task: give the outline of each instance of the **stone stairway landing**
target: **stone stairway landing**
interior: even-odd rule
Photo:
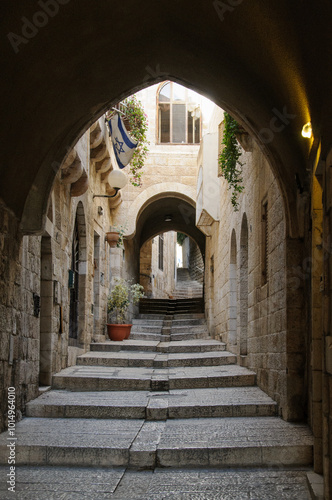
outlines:
[[[92,343],[90,351],[78,357],[76,366],[69,367],[54,375],[52,389],[27,404],[26,418],[16,424],[17,447],[16,464],[34,466],[123,467],[137,470],[163,468],[166,475],[169,468],[191,467],[199,471],[227,468],[259,467],[264,468],[308,467],[312,462],[312,434],[306,425],[286,422],[279,418],[277,404],[256,385],[256,373],[236,364],[236,356],[226,350],[225,343],[209,338],[202,311],[174,314],[174,310],[183,310],[172,303],[173,314],[149,314],[147,310],[134,321],[134,336],[122,342]],[[7,447],[7,434],[0,435],[0,461],[5,460]],[[205,338],[196,338],[197,331],[204,330]]]

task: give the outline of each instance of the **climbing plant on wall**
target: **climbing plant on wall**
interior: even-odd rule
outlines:
[[[244,189],[242,175],[242,167],[244,164],[239,161],[241,154],[241,150],[237,140],[236,135],[239,131],[239,126],[235,119],[225,112],[224,117],[224,129],[222,141],[222,150],[218,159],[221,172],[222,175],[228,183],[229,187],[232,191],[231,202],[236,212],[238,209],[238,196]]]
[[[182,246],[182,245],[184,241],[187,236],[183,233],[179,232],[177,232],[177,241],[178,245]]]
[[[142,183],[141,178],[143,173],[142,169],[148,152],[148,147],[149,143],[147,139],[148,121],[142,104],[134,94],[120,103],[120,108],[124,115],[125,122],[128,127],[129,132],[132,137],[138,141],[138,143],[130,163],[130,170],[132,174],[131,183],[135,186],[141,186]]]

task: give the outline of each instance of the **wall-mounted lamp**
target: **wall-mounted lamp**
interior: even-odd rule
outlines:
[[[116,196],[119,190],[123,188],[127,183],[127,177],[125,173],[120,170],[112,170],[108,176],[108,185],[115,190],[115,194],[111,195],[93,195],[93,198],[98,197],[112,198]]]
[[[165,215],[165,219],[164,217],[165,222],[171,222],[173,218],[172,215]]]
[[[312,127],[311,122],[308,122],[303,126],[302,131],[302,136],[306,138],[311,138],[312,136]]]

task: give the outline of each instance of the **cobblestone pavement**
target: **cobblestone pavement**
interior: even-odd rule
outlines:
[[[8,467],[2,466],[0,470],[0,500],[79,500],[83,499],[96,500],[112,499],[117,500],[162,500],[166,499],[187,500],[310,500],[310,495],[306,483],[306,476],[307,470],[253,469],[228,469],[224,470],[208,469],[156,469],[152,471],[145,471],[127,470],[123,468],[81,468],[20,466],[17,468],[15,493],[8,491],[6,486]]]

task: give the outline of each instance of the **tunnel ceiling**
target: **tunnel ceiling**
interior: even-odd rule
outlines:
[[[68,151],[90,124],[94,122],[110,104],[144,86],[170,78],[203,93],[234,115],[258,140],[280,183],[289,215],[296,212],[296,176],[305,184],[310,153],[314,152],[321,137],[323,157],[331,146],[332,128],[332,73],[330,68],[332,57],[332,2],[305,2],[298,0],[257,0],[228,2],[197,0],[184,0],[174,3],[164,0],[105,2],[53,0],[53,11],[43,9],[44,2],[34,2],[3,0],[0,25],[2,44],[1,60],[2,76],[0,81],[2,130],[1,135],[0,196],[20,219],[24,214],[27,232],[42,231],[42,212],[46,212],[48,198],[57,169]],[[300,136],[303,124],[312,120],[316,140],[313,144]]]
[[[181,199],[173,197],[167,197],[155,201],[151,203],[143,210],[138,219],[136,229],[136,236],[140,247],[148,240],[158,234],[172,230],[185,233],[192,238],[196,242],[204,257],[205,251],[205,236],[195,225],[195,207]],[[166,221],[165,218],[171,218],[171,221]]]

